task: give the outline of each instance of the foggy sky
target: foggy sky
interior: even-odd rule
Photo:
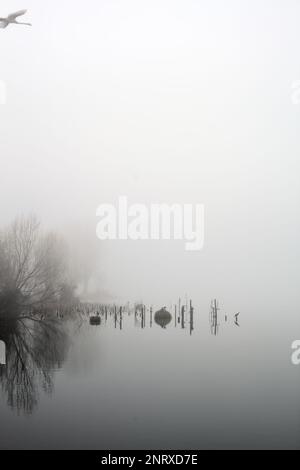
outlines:
[[[195,296],[222,296],[233,307],[233,295],[273,295],[283,284],[286,297],[297,296],[297,264],[299,260],[299,143],[300,105],[292,104],[292,83],[300,78],[300,5],[298,0],[193,0],[91,0],[84,2],[67,0],[48,2],[3,0],[0,7],[0,17],[22,8],[28,8],[27,20],[33,23],[32,29],[13,25],[0,32],[0,79],[7,84],[7,105],[0,105],[0,187],[1,227],[20,213],[36,212],[45,224],[78,237],[98,261],[96,283],[117,297],[172,300],[177,293]],[[120,195],[126,195],[131,203],[198,203],[206,205],[205,248],[201,253],[186,253],[182,242],[101,242],[96,239],[96,210],[101,202],[116,202]]]

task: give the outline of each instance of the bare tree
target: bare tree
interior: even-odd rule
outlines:
[[[33,216],[25,218],[23,217],[18,219],[6,230],[0,235],[0,297],[8,299],[13,299],[18,305],[34,307],[47,306],[55,303],[59,301],[62,294],[70,283],[67,270],[66,247],[63,241],[56,234],[42,233],[39,221]]]

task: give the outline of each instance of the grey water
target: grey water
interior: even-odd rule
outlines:
[[[34,327],[33,333],[36,337],[29,352],[18,337],[10,346],[10,362],[0,368],[0,449],[253,449],[266,448],[271,449],[300,448],[300,368],[291,364],[291,345],[299,325],[297,320],[279,321],[282,313],[280,304],[272,305],[272,320],[264,314],[266,305],[248,301],[250,306],[256,305],[255,316],[245,302],[238,318],[234,317],[235,312],[226,312],[220,301],[216,323],[209,313],[210,304],[195,303],[192,319],[187,308],[183,319],[170,307],[172,316],[169,320],[161,322],[146,308],[145,316],[130,309],[119,314],[101,312],[99,325],[91,325],[88,316],[56,326],[58,331]]]

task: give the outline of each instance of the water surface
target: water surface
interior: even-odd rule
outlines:
[[[149,308],[143,320],[141,313],[123,312],[122,318],[118,314],[102,314],[100,326],[92,326],[87,319],[58,323],[58,332],[35,327],[34,351],[27,351],[20,337],[10,347],[10,360],[8,366],[1,366],[0,431],[0,447],[10,449],[138,449],[291,448],[300,448],[300,368],[291,365],[291,343],[297,337],[296,322],[283,323],[280,319],[280,306],[274,306],[274,320],[270,323],[257,304],[255,317],[245,303],[237,323],[233,312],[226,312],[220,303],[216,329],[212,323],[213,319],[209,314],[209,303],[194,305],[193,321],[186,312],[183,324],[172,306],[172,320],[167,324],[158,324],[154,318],[155,306],[151,320]],[[23,350],[20,361],[16,347]],[[24,367],[29,367],[29,373],[25,374]],[[257,322],[261,312],[261,323]]]

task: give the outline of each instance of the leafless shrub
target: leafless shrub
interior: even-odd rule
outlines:
[[[10,227],[0,233],[0,297],[2,304],[14,302],[20,306],[35,308],[44,307],[60,303],[67,290],[70,298],[71,284],[68,273],[67,252],[66,246],[62,239],[55,234],[42,232],[39,222],[35,216],[17,218]]]

